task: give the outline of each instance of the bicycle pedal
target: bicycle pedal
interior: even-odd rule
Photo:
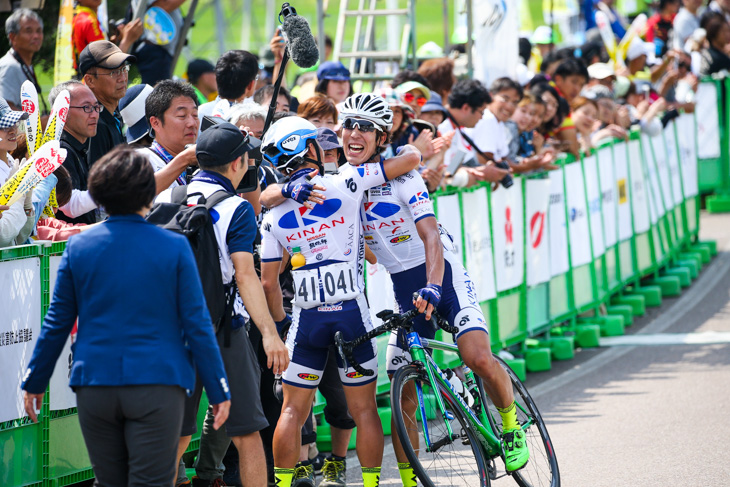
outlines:
[[[462,429],[460,435],[458,436],[462,439],[461,440],[462,445],[467,445],[467,446],[471,445],[471,443],[467,434],[466,435],[466,431]]]

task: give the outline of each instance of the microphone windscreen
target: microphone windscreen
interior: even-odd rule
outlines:
[[[311,32],[308,22],[301,16],[295,15],[284,18],[281,29],[288,43],[289,56],[296,65],[302,68],[309,68],[317,64],[319,60],[319,52],[317,44]]]

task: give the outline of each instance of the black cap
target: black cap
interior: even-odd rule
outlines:
[[[203,74],[211,72],[215,72],[215,67],[212,63],[207,60],[203,59],[195,59],[189,63],[187,69],[187,76],[190,83],[193,84],[197,83],[198,80]]]
[[[128,62],[136,62],[135,56],[127,54],[120,50],[118,46],[106,40],[98,40],[90,43],[83,49],[79,56],[78,67],[78,71],[81,76],[85,75],[90,68],[97,66],[111,70],[116,69]]]
[[[242,133],[240,129],[231,123],[225,122],[211,126],[200,134],[196,147],[196,156],[202,167],[221,166],[229,163],[248,152],[250,157],[256,159],[262,142],[255,137]]]

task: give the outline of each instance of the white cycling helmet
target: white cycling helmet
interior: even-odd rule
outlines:
[[[385,99],[377,94],[369,93],[359,93],[349,97],[344,101],[342,109],[340,111],[339,118],[343,120],[349,118],[359,118],[371,121],[383,128],[384,131],[389,131],[392,127],[393,117],[393,113]]]
[[[283,118],[271,125],[264,135],[261,147],[262,156],[285,174],[304,162],[311,160],[305,157],[311,143],[316,144],[317,134],[317,128],[309,121],[296,116],[291,116]]]

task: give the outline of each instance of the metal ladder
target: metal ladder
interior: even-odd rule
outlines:
[[[350,9],[349,5],[352,0],[340,0],[337,29],[333,50],[333,59],[341,61],[345,64],[348,59],[352,80],[370,82],[392,79],[395,73],[374,74],[371,62],[380,61],[391,61],[398,62],[400,68],[416,66],[415,0],[407,0],[407,8],[377,8],[377,4],[384,0],[357,0],[358,5],[357,9]],[[400,50],[386,50],[378,49],[375,45],[375,17],[407,18],[402,34]],[[346,33],[347,21],[350,17],[355,17],[355,26],[352,46],[352,51],[348,52],[343,51],[343,41]],[[365,28],[364,36],[362,36],[363,18],[367,18]]]

